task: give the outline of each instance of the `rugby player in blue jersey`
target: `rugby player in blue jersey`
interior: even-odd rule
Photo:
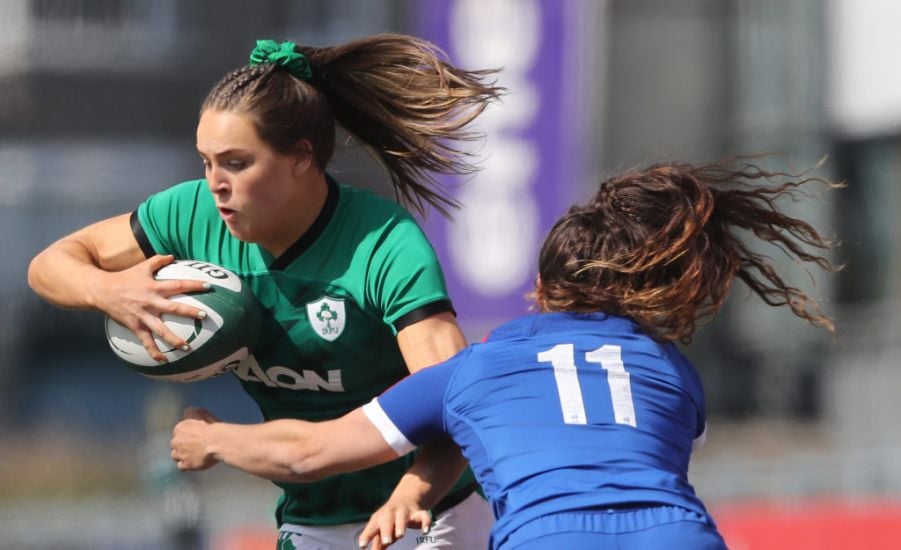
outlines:
[[[831,246],[810,224],[781,212],[775,202],[814,182],[833,187],[831,182],[802,175],[781,184],[766,183],[781,174],[767,172],[745,159],[732,163],[659,165],[607,179],[587,203],[570,208],[554,225],[541,250],[534,296],[539,313],[511,321],[441,365],[413,374],[364,406],[338,419],[317,424],[285,419],[251,426],[201,420],[195,410],[174,429],[172,456],[182,470],[206,469],[219,461],[269,479],[305,481],[390,460],[447,433],[461,447],[492,505],[496,520],[490,546],[499,549],[721,549],[726,545],[686,477],[691,452],[705,437],[705,399],[699,375],[673,342],[690,340],[698,322],[720,309],[737,277],[771,306],[787,305],[799,317],[832,331],[832,324],[813,299],[784,280],[747,237],[753,235],[779,247],[796,260],[834,270],[824,255]],[[359,541],[379,549],[403,534],[404,524],[370,522]],[[427,529],[430,520],[424,512],[414,517]]]

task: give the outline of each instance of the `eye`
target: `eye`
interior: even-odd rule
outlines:
[[[201,156],[201,161],[205,171],[209,170],[211,167],[211,163],[206,159],[202,157]]]
[[[226,166],[229,170],[236,171],[245,169],[248,165],[247,161],[235,159],[230,159],[232,160],[227,161]]]

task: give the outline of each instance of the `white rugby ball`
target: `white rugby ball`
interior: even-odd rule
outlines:
[[[168,328],[187,341],[190,348],[187,352],[172,347],[157,336],[154,341],[169,361],[160,364],[149,355],[136,335],[115,320],[106,317],[106,335],[112,350],[136,372],[155,379],[177,382],[189,382],[211,378],[234,368],[251,353],[259,332],[259,303],[247,285],[232,271],[208,262],[191,260],[179,260],[160,269],[155,275],[156,280],[200,280],[210,284],[210,290],[196,293],[172,295],[169,299],[196,307],[207,312],[203,320],[165,314],[161,318]]]

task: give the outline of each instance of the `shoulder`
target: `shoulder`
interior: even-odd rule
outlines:
[[[390,199],[379,195],[369,190],[361,189],[348,185],[339,184],[341,206],[344,216],[350,215],[359,223],[371,226],[391,226],[399,224],[418,226],[414,218],[404,207]]]
[[[208,218],[218,219],[218,214],[212,194],[208,190],[206,180],[201,179],[181,182],[148,197],[140,206],[138,210],[143,222],[145,216],[169,218],[189,210],[195,214],[205,214]]]
[[[428,239],[416,220],[405,208],[389,199],[368,191],[345,185],[339,185],[340,195],[337,215],[341,238],[352,245],[358,254],[384,256],[393,256],[401,252],[406,256],[428,257],[434,254]]]
[[[199,179],[195,180],[189,180],[178,183],[156,194],[183,194],[194,195],[199,194],[207,189],[207,183],[205,179]]]
[[[206,191],[207,187],[206,180],[201,179],[199,180],[191,180],[178,183],[151,195],[147,199],[144,203],[149,205],[174,203],[185,204],[191,203],[196,204],[214,204],[210,193]]]
[[[146,256],[152,253],[171,253],[183,257],[199,258],[199,250],[189,247],[188,242],[204,242],[222,223],[211,194],[208,190],[206,180],[193,180],[179,183],[150,196],[140,205],[132,216],[132,230]],[[199,239],[185,238],[191,235],[204,237]]]
[[[506,322],[491,330],[482,340],[483,343],[494,343],[503,341],[532,335],[534,333],[533,326],[538,319],[540,314],[527,314]]]
[[[415,372],[405,379],[417,379],[422,380],[419,393],[428,393],[432,395],[440,396],[441,402],[446,402],[454,386],[459,387],[461,378],[464,382],[473,371],[478,371],[478,363],[481,357],[477,351],[480,344],[472,344],[459,351],[453,356],[442,362]]]
[[[700,377],[694,365],[681,351],[676,344],[670,342],[665,344],[660,344],[661,352],[666,359],[675,369],[681,378],[685,379],[689,388],[693,391],[700,391],[702,385]]]

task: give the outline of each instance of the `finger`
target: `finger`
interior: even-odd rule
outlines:
[[[146,329],[137,329],[133,331],[151,358],[160,363],[165,363],[168,361],[166,357],[159,349],[154,338],[152,333]]]
[[[203,319],[207,316],[207,312],[203,309],[183,303],[171,300],[163,300],[157,307],[161,315],[164,314],[188,318],[195,319]]]
[[[204,413],[208,413],[205,409],[193,406],[189,406],[184,409],[183,414],[183,419],[204,420]]]
[[[187,351],[190,349],[186,340],[173,332],[161,318],[147,315],[145,320],[145,324],[156,336],[162,340],[169,346],[170,350],[176,350]]]
[[[395,539],[394,536],[394,520],[392,516],[387,514],[380,522],[379,528],[380,536],[379,538],[382,546],[386,547],[393,543]]]
[[[377,540],[378,529],[377,525],[371,518],[365,527],[364,527],[359,536],[358,540],[358,544],[361,548],[365,548],[370,540]]]
[[[418,524],[423,534],[428,534],[432,526],[432,517],[428,510],[419,510],[411,515],[410,523],[413,524],[414,522]]]
[[[156,255],[146,260],[146,264],[152,274],[154,273],[163,267],[172,263],[175,259],[173,255]]]
[[[195,420],[206,423],[210,423],[219,422],[219,419],[209,411],[203,408],[195,407],[188,407],[184,410],[183,417],[186,420]]]
[[[372,543],[370,550],[381,550],[386,545],[391,544],[391,539],[390,535],[383,536],[382,524],[380,519],[375,520],[371,519],[361,533],[358,541],[361,548],[365,548],[368,543]]]
[[[170,296],[175,294],[201,292],[209,290],[211,287],[210,283],[198,280],[176,279],[170,280],[157,281],[157,287],[165,296]]]
[[[408,519],[405,509],[399,509],[395,512],[394,525],[394,539],[397,540],[403,537],[406,531],[406,527]]]

